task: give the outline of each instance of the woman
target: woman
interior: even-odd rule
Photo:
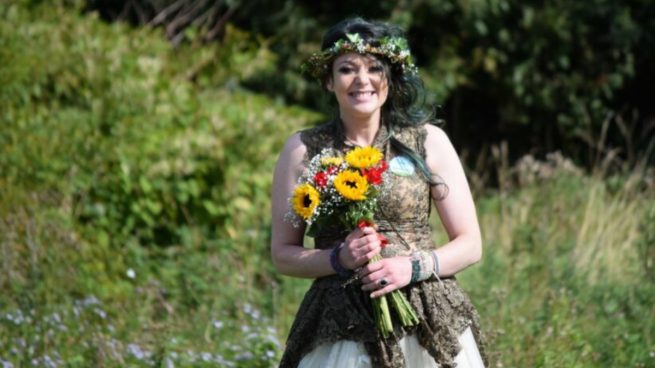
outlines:
[[[275,168],[272,198],[272,259],[279,272],[289,276],[315,279],[301,305],[290,333],[280,367],[483,367],[482,358],[475,340],[480,341],[477,313],[466,295],[457,285],[454,274],[479,261],[481,254],[481,237],[473,200],[459,159],[446,134],[438,127],[428,124],[431,117],[421,105],[422,86],[401,30],[392,25],[355,18],[343,21],[329,30],[324,37],[321,52],[312,56],[304,66],[306,71],[318,78],[338,102],[338,117],[326,124],[294,134],[288,140]],[[373,146],[381,150],[390,164],[386,188],[379,197],[376,224],[348,232],[336,225],[317,233],[314,250],[303,247],[304,227],[295,227],[284,219],[289,210],[289,200],[299,177],[310,159],[324,148],[345,152],[356,146]],[[403,292],[419,316],[418,326],[404,327],[395,322],[393,336],[382,338],[374,324],[370,298],[377,298],[395,290]],[[435,206],[450,241],[438,248],[433,242],[428,220],[432,202]],[[381,252],[384,260],[368,264],[369,260]],[[390,242],[383,250],[380,233]],[[359,282],[346,282],[354,273]]]

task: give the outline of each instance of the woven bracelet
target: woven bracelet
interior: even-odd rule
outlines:
[[[414,252],[416,253],[413,253],[410,259],[411,260],[412,270],[411,278],[410,283],[414,283],[418,281],[420,277],[421,269],[420,260],[420,256],[418,252]]]
[[[433,260],[433,272],[435,276],[435,277],[439,278],[439,272],[440,268],[438,256],[437,257],[436,251],[431,251],[431,255]]]
[[[336,273],[338,275],[342,277],[349,277],[352,273],[352,271],[345,268],[341,265],[338,259],[339,253],[341,249],[344,245],[342,242],[341,244],[333,248],[330,254],[330,262],[331,266]]]

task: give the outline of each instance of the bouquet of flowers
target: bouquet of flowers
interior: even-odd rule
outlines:
[[[351,230],[357,227],[372,226],[375,209],[377,205],[377,197],[380,192],[388,166],[382,153],[374,147],[356,147],[342,156],[331,149],[325,149],[311,159],[307,169],[299,179],[299,183],[295,188],[291,200],[293,211],[292,218],[300,217],[309,227],[307,232],[308,236],[315,236],[320,228],[338,222],[347,229]],[[397,290],[389,293],[391,305],[397,313],[403,326],[412,326],[418,323],[417,315],[403,294]],[[376,325],[386,339],[393,330],[388,303],[386,295],[373,300]],[[379,254],[369,262],[376,262],[382,259]],[[380,235],[383,246],[386,245],[386,238]]]

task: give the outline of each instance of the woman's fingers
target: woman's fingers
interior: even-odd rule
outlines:
[[[380,253],[381,249],[379,241],[374,241],[367,243],[359,248],[356,252],[357,256],[355,260],[355,268],[360,267],[364,265],[370,261],[376,255]]]
[[[344,247],[340,253],[340,261],[347,269],[354,269],[362,266],[371,260],[374,256],[380,252],[382,243],[376,231],[371,227],[366,227],[353,230],[346,238]]]
[[[345,241],[347,242],[358,239],[366,235],[375,234],[377,233],[373,227],[365,227],[363,228],[357,228],[350,232],[350,234],[346,237]]]
[[[411,263],[408,256],[402,256],[384,259],[367,265],[360,270],[359,274],[362,285],[362,290],[368,291],[372,291],[371,297],[378,297],[408,285],[411,278]]]
[[[385,273],[384,268],[379,270],[371,273],[365,276],[360,279],[362,283],[362,290],[368,291],[375,290],[388,285],[393,282],[391,275]]]
[[[393,284],[389,284],[375,291],[370,294],[371,299],[372,298],[376,298],[382,296],[391,292],[397,289],[398,287]]]
[[[380,260],[382,261],[374,262],[370,263],[364,267],[363,266],[359,272],[359,276],[361,280],[366,280],[366,282],[370,282],[371,281],[367,277],[374,272],[377,271],[381,270],[384,266],[384,260]]]

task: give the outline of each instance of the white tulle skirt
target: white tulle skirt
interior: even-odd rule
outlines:
[[[297,368],[372,368],[371,361],[362,343],[346,340],[320,345],[304,357]],[[424,348],[420,346],[415,336],[411,335],[401,339],[400,346],[405,357],[407,368],[438,368],[439,366]],[[458,368],[484,368],[483,362],[471,330],[468,327],[458,339],[462,348],[455,360]]]

